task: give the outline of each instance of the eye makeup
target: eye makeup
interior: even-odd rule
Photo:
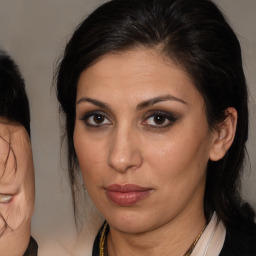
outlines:
[[[164,111],[157,110],[149,112],[146,117],[141,124],[149,126],[151,128],[159,129],[164,128],[166,128],[170,126],[175,122],[177,121],[177,118],[171,113]]]
[[[104,112],[100,111],[91,111],[86,113],[79,119],[83,121],[87,127],[97,128],[107,126],[112,124],[112,123],[109,118]]]

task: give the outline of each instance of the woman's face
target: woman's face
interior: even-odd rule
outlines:
[[[17,230],[23,225],[30,225],[29,223],[33,212],[34,204],[34,175],[32,155],[30,140],[28,135],[24,127],[20,125],[11,124],[5,121],[0,123],[0,217],[0,236],[3,230],[6,233]]]
[[[214,138],[213,133],[208,126],[205,111],[204,101],[187,74],[170,60],[165,58],[156,50],[138,49],[116,54],[110,54],[104,56],[81,74],[78,83],[76,107],[76,118],[74,134],[74,144],[86,188],[95,204],[111,226],[123,232],[137,233],[155,229],[173,221],[181,216],[186,217],[203,211],[203,203],[207,164],[212,150]]]

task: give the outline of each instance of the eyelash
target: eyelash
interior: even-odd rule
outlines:
[[[146,125],[150,127],[151,128],[158,129],[165,128],[173,124],[177,119],[171,114],[166,112],[160,111],[155,111],[151,113],[142,121],[143,126],[144,125]],[[83,121],[84,121],[86,126],[94,128],[100,128],[106,126],[113,124],[112,123],[107,116],[107,115],[102,112],[88,112],[90,113],[86,113],[81,119]],[[154,125],[145,123],[151,118],[157,117],[158,116],[164,119],[164,123],[167,122],[167,124],[156,124]],[[91,124],[90,122],[90,118],[93,118],[97,116],[95,115],[97,115],[102,118],[104,123],[107,120],[108,123]]]
[[[155,111],[151,113],[150,114],[150,115],[146,117],[142,123],[146,124],[146,120],[147,121],[151,118],[159,117],[164,118],[164,123],[167,122],[166,124],[152,125],[148,124],[148,125],[150,128],[159,129],[168,127],[172,125],[177,119],[171,113],[160,111]]]
[[[94,112],[90,112],[85,114],[85,115],[80,119],[84,121],[86,126],[94,128],[99,128],[104,126],[111,125],[112,123],[107,117],[104,113],[95,111]],[[95,117],[96,115],[100,116],[104,118],[104,120],[106,119],[111,123],[109,124],[91,124],[89,123],[89,119]]]

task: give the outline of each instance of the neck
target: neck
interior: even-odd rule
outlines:
[[[204,228],[206,223],[203,209],[195,213],[187,212],[181,215],[162,226],[148,231],[144,233],[136,234],[123,233],[110,226],[110,231],[107,239],[108,253],[109,256],[141,256],[146,255],[157,256],[161,255],[163,256],[167,255],[178,256],[184,255]]]

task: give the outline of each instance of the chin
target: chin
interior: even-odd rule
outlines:
[[[106,219],[109,225],[120,232],[124,233],[137,234],[146,232],[150,230],[154,229],[154,224],[153,224],[151,216],[146,216],[145,212],[141,213],[137,213],[134,211],[128,211],[128,212],[117,214],[113,214],[110,216],[106,216]]]

